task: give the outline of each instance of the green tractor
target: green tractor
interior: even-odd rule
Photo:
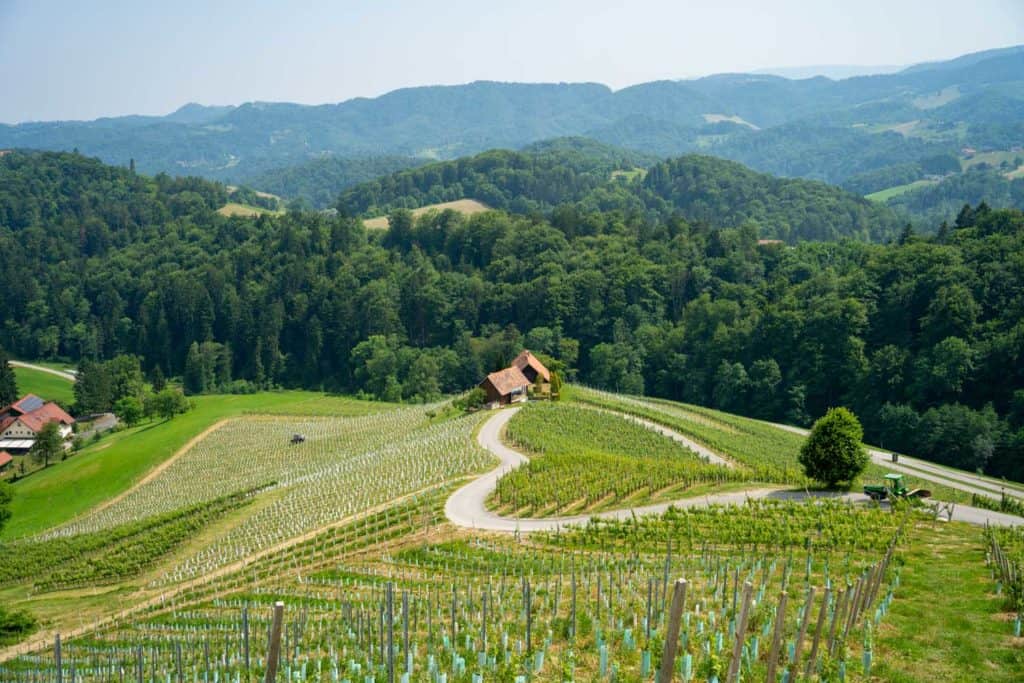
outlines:
[[[896,473],[889,473],[885,475],[886,484],[880,485],[866,485],[863,487],[864,493],[872,499],[877,501],[884,500],[888,498],[897,499],[924,498],[928,498],[932,495],[930,491],[923,489],[908,490],[903,482],[903,475]]]

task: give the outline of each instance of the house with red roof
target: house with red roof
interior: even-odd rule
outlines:
[[[60,433],[63,439],[67,440],[71,437],[75,420],[54,402],[47,402],[35,395],[29,394],[0,410],[0,449],[16,453],[24,453],[31,449],[34,444],[38,434],[47,423],[54,422],[58,423]]]
[[[0,450],[0,472],[5,471],[10,465],[13,459],[11,455],[6,451]]]

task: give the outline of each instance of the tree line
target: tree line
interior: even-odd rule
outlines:
[[[866,439],[882,446],[994,474],[1024,478],[1024,374],[1018,361],[1024,350],[1024,285],[1018,255],[1024,252],[1024,213],[981,206],[964,208],[955,222],[927,237],[906,229],[889,245],[855,241],[760,244],[753,224],[729,227],[643,210],[590,210],[579,204],[564,204],[543,215],[429,213],[417,219],[402,209],[391,213],[391,230],[368,233],[357,218],[294,211],[278,217],[228,218],[215,213],[217,189],[192,180],[149,179],[68,154],[10,154],[0,159],[0,278],[19,285],[19,298],[0,298],[0,343],[18,357],[61,357],[125,370],[111,373],[109,400],[119,401],[122,373],[132,386],[162,377],[180,377],[189,391],[243,391],[275,386],[323,389],[403,401],[427,400],[474,386],[485,373],[505,366],[523,346],[548,356],[568,379],[623,392],[644,393],[805,426],[834,406],[849,406],[863,421]]]

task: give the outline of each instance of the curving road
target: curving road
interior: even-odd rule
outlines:
[[[861,493],[808,492],[770,488],[761,488],[682,499],[675,501],[585,515],[545,518],[512,518],[500,516],[486,508],[486,501],[496,487],[498,479],[507,472],[530,461],[526,456],[504,444],[501,439],[502,431],[509,421],[521,408],[517,407],[498,411],[487,419],[481,427],[477,436],[478,443],[499,458],[499,466],[462,487],[450,496],[445,505],[447,520],[460,527],[499,532],[517,532],[552,531],[569,526],[584,524],[592,518],[613,519],[627,519],[635,515],[660,514],[670,507],[685,508],[708,506],[714,504],[740,504],[749,499],[801,500],[810,497],[837,497],[852,501],[868,501],[867,497]],[[1024,524],[1024,518],[967,506],[953,507],[951,519],[981,525],[1015,526]],[[682,435],[660,425],[649,423],[649,427],[690,447],[693,442]],[[924,474],[914,471],[917,476],[927,478]]]

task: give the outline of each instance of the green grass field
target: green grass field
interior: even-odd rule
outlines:
[[[935,184],[939,181],[927,179],[922,179],[906,184],[892,187],[873,193],[866,195],[866,198],[872,201],[883,203],[894,197],[901,195],[907,192],[919,188]]]
[[[126,490],[152,469],[171,456],[191,439],[220,420],[249,413],[286,411],[292,406],[316,402],[321,414],[353,415],[388,409],[387,404],[374,404],[309,392],[268,392],[250,395],[220,395],[195,397],[193,410],[172,420],[147,423],[112,435],[101,442],[87,447],[72,457],[13,485],[14,498],[11,505],[12,518],[0,535],[0,539],[10,539],[31,535],[67,521]]]
[[[979,152],[968,158],[961,159],[961,166],[963,170],[967,170],[974,166],[984,163],[998,169],[1004,161],[1014,166],[1015,160],[1024,158],[1024,153],[1004,150]]]
[[[276,211],[260,207],[234,202],[229,202],[216,212],[225,216],[240,216],[251,217],[265,214],[272,215],[280,215],[284,213],[283,209]]]
[[[27,368],[18,367],[14,368],[18,386],[19,395],[31,393],[45,399],[55,401],[66,407],[74,402],[73,383],[63,378],[43,371]]]

